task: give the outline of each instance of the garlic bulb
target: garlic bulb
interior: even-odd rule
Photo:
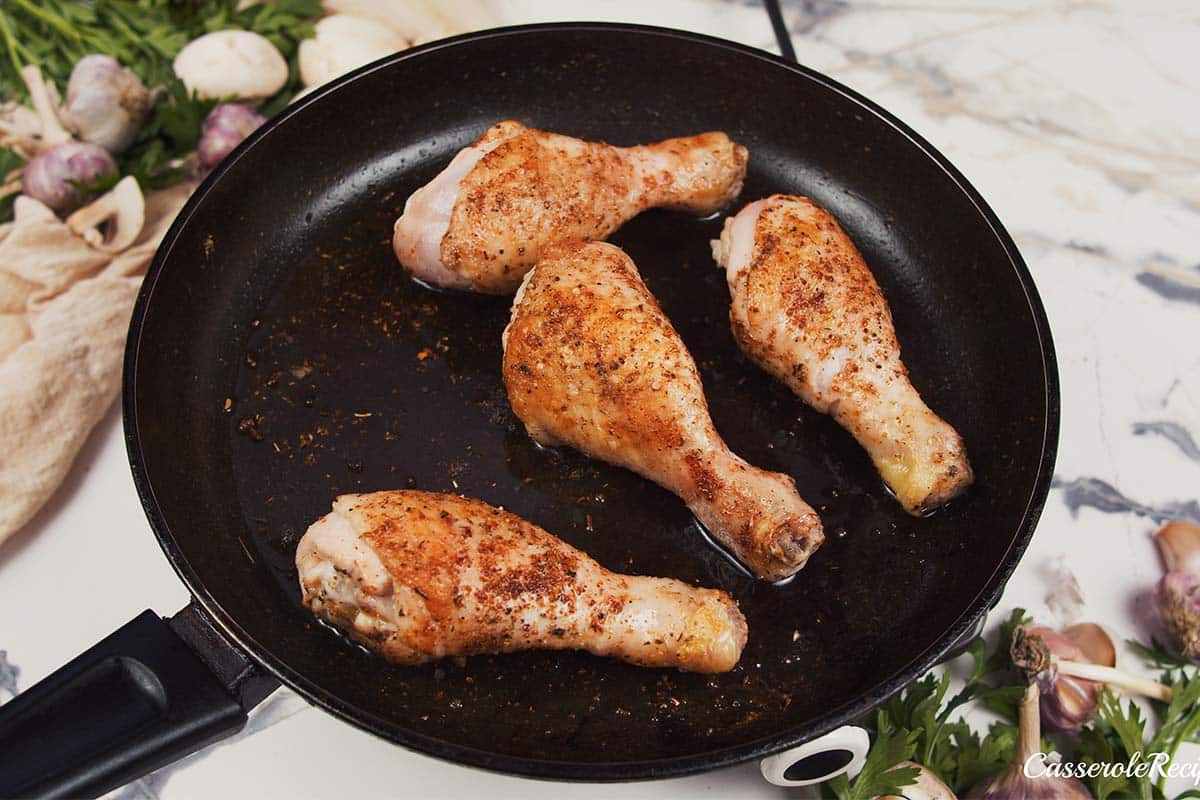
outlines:
[[[1098,695],[1105,684],[1075,676],[1062,674],[1053,666],[1035,677],[1041,699],[1040,710],[1043,723],[1049,729],[1066,732],[1079,730],[1096,715]],[[1069,627],[1062,633],[1040,626],[1026,626],[1026,636],[1040,638],[1057,659],[1113,667],[1115,663],[1115,651],[1111,640],[1099,626],[1085,623]]]
[[[270,41],[257,33],[241,30],[225,30],[202,35],[181,49],[173,63],[174,71],[190,92],[195,92],[200,99],[226,99],[231,97],[241,100],[255,100],[267,98],[280,90],[287,83],[288,67],[281,53]]]
[[[342,14],[336,14],[322,19],[313,26],[317,37],[300,42],[298,59],[301,79],[306,87],[319,86],[361,66],[404,49],[408,46],[408,41],[390,28],[374,20]]]
[[[245,138],[265,121],[264,117],[251,109],[239,104],[221,104],[214,107],[203,122],[197,152],[200,167],[206,171],[212,169],[231,153]]]
[[[1155,533],[1155,538],[1168,571],[1158,584],[1157,597],[1160,614],[1167,633],[1178,651],[1187,659],[1200,660],[1200,526],[1189,522],[1176,521],[1168,523]]]
[[[21,178],[21,192],[43,203],[56,212],[61,213],[72,211],[85,199],[79,186],[92,183],[102,176],[117,174],[117,166],[111,155],[103,148],[93,144],[75,141],[61,124],[56,111],[57,104],[38,67],[28,64],[19,71],[27,87],[34,110],[40,121],[40,131],[35,143],[29,148],[34,155],[24,167]]]
[[[64,121],[80,140],[100,146],[115,154],[123,152],[134,140],[154,102],[154,96],[134,73],[109,56],[94,54],[81,58],[73,68],[68,83]]]
[[[1126,693],[1141,695],[1168,702],[1172,696],[1172,687],[1121,671],[1109,665],[1085,660],[1094,657],[1100,661],[1115,660],[1110,641],[1097,626],[1089,625],[1072,626],[1073,637],[1061,637],[1048,629],[1028,625],[1015,628],[1010,646],[1010,657],[1014,666],[1023,672],[1029,681],[1055,688],[1062,677],[1072,677],[1103,684]],[[1064,709],[1064,722],[1069,722],[1073,709],[1069,706]],[[1083,655],[1085,659],[1075,660],[1060,655],[1065,651],[1076,657]]]
[[[966,796],[966,800],[1092,800],[1092,796],[1083,783],[1077,779],[1042,772],[1045,763],[1041,748],[1041,738],[1038,688],[1032,684],[1027,687],[1020,706],[1018,741],[1011,764],[1005,771],[974,786]],[[1035,768],[1037,777],[1026,776],[1027,765]]]
[[[22,193],[42,202],[57,213],[65,213],[75,209],[86,199],[78,184],[89,184],[104,176],[117,174],[117,166],[111,155],[103,148],[93,144],[69,141],[54,146],[28,162],[22,176]]]

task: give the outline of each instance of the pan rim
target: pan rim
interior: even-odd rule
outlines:
[[[201,608],[227,638],[281,682],[318,707],[347,722],[408,749],[463,765],[539,779],[587,781],[624,781],[685,776],[761,758],[815,738],[861,717],[914,679],[928,671],[997,601],[1032,537],[1047,498],[1057,452],[1060,421],[1060,394],[1056,356],[1046,313],[1032,277],[1011,236],[979,193],[946,157],[902,121],[872,101],[827,76],[754,47],[706,35],[662,27],[622,23],[568,22],[510,26],[467,34],[422,45],[368,64],[314,91],[261,126],[200,184],[180,211],[162,241],[147,272],[133,309],[125,352],[122,389],[124,437],[134,483],[149,522],[170,564]],[[208,193],[247,151],[309,105],[370,73],[440,50],[482,40],[560,31],[632,35],[681,40],[746,56],[833,91],[903,136],[947,175],[984,220],[1009,259],[1034,321],[1043,368],[1045,413],[1038,473],[1009,549],[978,595],[934,643],[859,698],[830,710],[814,720],[773,735],[700,754],[641,761],[598,762],[547,760],[489,752],[420,734],[358,708],[296,672],[240,626],[207,589],[175,540],[157,499],[145,462],[137,418],[136,378],[145,320],[160,276],[181,233]]]

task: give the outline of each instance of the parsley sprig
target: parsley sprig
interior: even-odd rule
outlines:
[[[997,646],[990,651],[982,637],[970,643],[971,670],[959,691],[949,696],[951,682],[948,673],[929,673],[886,702],[866,724],[874,739],[863,770],[852,781],[840,776],[822,786],[823,796],[840,800],[865,800],[883,795],[904,795],[904,788],[916,781],[917,769],[900,765],[908,760],[925,766],[958,794],[1008,767],[1017,744],[1016,710],[1024,689],[1019,674],[1012,670],[1007,650],[1014,628],[1029,621],[1022,609],[1016,609],[1000,629]],[[1184,742],[1200,743],[1200,673],[1194,664],[1178,657],[1153,638],[1149,645],[1134,641],[1127,642],[1149,668],[1163,670],[1161,681],[1173,688],[1171,702],[1124,700],[1106,689],[1099,698],[1096,718],[1075,737],[1059,737],[1043,743],[1043,752],[1061,751],[1064,759],[1083,764],[1149,763],[1157,753],[1166,753],[1172,763]],[[1082,779],[1097,800],[1167,800],[1165,774],[1119,775],[1111,773]],[[979,703],[999,715],[982,737],[960,715],[969,703]],[[1173,799],[1200,798],[1200,790],[1191,789]]]

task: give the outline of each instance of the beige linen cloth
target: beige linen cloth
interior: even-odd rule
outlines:
[[[117,255],[97,251],[76,235],[43,204],[27,197],[16,198],[14,221],[0,231],[0,542],[21,528],[59,487],[90,431],[104,415],[119,390],[124,345],[131,311],[145,271],[155,249],[195,184],[185,183],[147,196],[145,225],[138,241]]]

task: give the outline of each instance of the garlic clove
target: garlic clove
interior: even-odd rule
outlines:
[[[1115,666],[1116,658],[1115,648],[1111,639],[1102,627],[1093,623],[1079,623],[1066,628],[1063,632],[1064,637],[1072,642],[1080,652],[1084,660],[1091,663],[1111,667]]]
[[[1200,525],[1183,521],[1173,521],[1165,524],[1155,533],[1154,537],[1168,571],[1184,570],[1200,574]]]
[[[231,97],[242,100],[260,100],[275,94],[285,85],[288,77],[288,67],[281,53],[268,39],[254,32],[241,30],[224,30],[203,35],[189,43],[178,53],[173,63],[174,71],[190,92],[194,92],[201,99],[226,99]]]
[[[143,229],[145,218],[144,196],[135,178],[129,175],[117,183],[114,188],[91,203],[75,212],[66,221],[68,228],[85,239],[92,247],[105,252],[114,253],[125,249],[135,242]],[[107,223],[106,229],[103,233],[98,227]]]

